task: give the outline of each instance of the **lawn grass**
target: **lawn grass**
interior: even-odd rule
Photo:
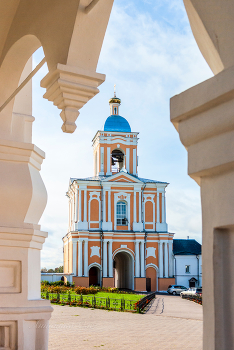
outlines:
[[[116,310],[119,310],[124,307],[125,310],[134,310],[134,304],[139,300],[145,296],[143,295],[138,294],[120,293],[99,292],[96,294],[82,295],[83,303],[88,303],[92,305],[93,305],[94,299],[98,307],[103,307],[105,308],[108,304],[109,301],[109,308]],[[72,302],[81,300],[81,295],[74,293],[76,292],[72,292],[71,291],[70,296]],[[60,294],[60,300],[66,302],[68,301],[68,294]],[[55,298],[56,300],[57,294],[55,293],[50,293],[50,299],[51,299]],[[42,297],[46,297],[45,296],[46,293],[42,293]],[[123,301],[124,298],[124,303]]]

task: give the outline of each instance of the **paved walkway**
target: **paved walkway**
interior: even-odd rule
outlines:
[[[63,306],[54,306],[54,310],[50,324],[49,350],[56,350],[60,349],[67,350],[86,350],[99,348],[109,350],[123,350],[127,349],[142,350],[165,350],[184,349],[202,350],[202,306],[175,296],[157,296],[157,297],[148,312],[144,314],[123,313],[119,312]]]

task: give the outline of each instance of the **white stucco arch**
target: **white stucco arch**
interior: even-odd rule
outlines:
[[[119,288],[126,288],[134,290],[134,255],[132,251],[128,249],[124,248],[121,248],[116,250],[113,254],[113,258],[115,261],[116,266],[115,269],[115,286]]]

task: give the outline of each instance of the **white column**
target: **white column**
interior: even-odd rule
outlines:
[[[157,223],[160,223],[160,205],[159,196],[159,192],[157,188]]]
[[[142,206],[141,195],[141,191],[139,191],[139,223],[143,222],[142,221]]]
[[[163,192],[162,195],[162,223],[166,222],[165,221],[165,192]]]
[[[77,223],[78,219],[78,188],[76,188],[75,197],[75,223]]]
[[[139,241],[136,241],[135,244],[135,277],[139,277],[140,273],[139,254]]]
[[[108,222],[111,222],[111,190],[109,190],[108,193]]]
[[[78,221],[81,222],[82,222],[81,213],[81,208],[82,210],[81,205],[81,189],[79,189],[79,216]]]
[[[85,239],[84,248],[84,276],[87,277],[88,277],[88,239]]]
[[[140,244],[141,250],[141,277],[145,277],[145,258],[144,254],[145,256],[144,251],[144,241],[141,241],[141,246]]]
[[[110,147],[107,147],[107,171],[106,175],[110,175],[112,174],[111,171],[111,165],[110,160],[111,162],[111,157],[110,153],[111,149]]]
[[[157,244],[159,244],[159,277],[162,278],[163,276],[163,242],[161,241]]]
[[[73,242],[73,267],[72,269],[74,276],[77,276],[77,242]]]
[[[104,147],[101,147],[101,168],[100,175],[104,175]]]
[[[103,277],[107,277],[107,242],[105,239],[103,242]]]
[[[87,222],[87,191],[85,188],[84,193],[84,222]]]
[[[69,221],[68,226],[70,232],[71,230],[71,199],[69,199],[69,219],[68,219]]]
[[[165,261],[164,260],[165,268],[165,277],[168,278],[168,243],[166,242],[164,246],[164,259]]]
[[[130,149],[128,148],[126,148],[126,163],[125,161],[126,165],[126,169],[129,174],[130,169],[129,168],[130,153]]]
[[[137,220],[136,215],[136,192],[134,189],[134,222],[135,224]]]
[[[169,277],[173,277],[174,273],[174,264],[173,251],[172,247],[173,245],[172,241],[169,241]]]
[[[136,175],[137,174],[136,165],[136,149],[133,149],[133,175]]]
[[[103,190],[103,221],[105,224],[106,220],[106,192],[107,191]]]
[[[82,264],[82,240],[79,240],[78,243],[78,277],[82,277],[82,269],[83,271]]]
[[[109,265],[109,277],[113,277],[113,268],[112,253],[112,241],[109,241],[109,249],[108,254],[109,262],[108,267]]]

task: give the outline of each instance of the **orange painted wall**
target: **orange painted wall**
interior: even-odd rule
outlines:
[[[153,203],[151,201],[147,201],[145,204],[145,222],[153,222]]]
[[[146,278],[134,278],[134,287],[135,291],[146,291]]]
[[[175,278],[159,278],[158,281],[158,290],[161,291],[163,290],[167,290],[169,285],[171,285],[175,284]]]
[[[126,230],[128,230],[128,226],[116,226],[116,229],[121,231]]]
[[[90,212],[91,210],[90,217],[91,221],[99,221],[99,202],[98,200],[94,198],[94,200],[93,198],[90,204]]]

